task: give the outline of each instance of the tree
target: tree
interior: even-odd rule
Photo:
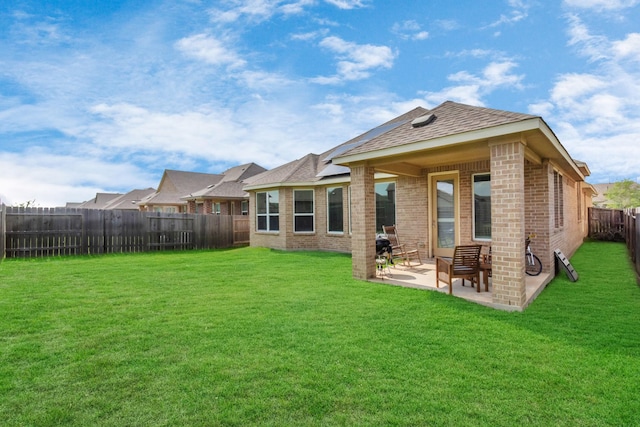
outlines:
[[[614,183],[605,195],[609,202],[608,206],[612,208],[619,209],[640,207],[640,185],[630,179],[625,179],[625,180]]]
[[[20,203],[13,205],[16,207],[22,207],[27,208],[32,207],[36,207],[36,203],[35,199],[33,200],[29,200],[25,202]]]

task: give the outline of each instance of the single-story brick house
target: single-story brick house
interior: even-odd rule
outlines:
[[[554,249],[560,249],[570,257],[580,245],[588,232],[587,213],[594,190],[584,179],[590,174],[587,165],[573,159],[541,117],[460,104],[448,101],[430,110],[418,107],[319,155],[312,154],[250,178],[244,189],[250,193],[251,219],[251,245],[290,250],[332,250],[352,253],[353,277],[367,279],[375,276],[375,238],[384,225],[396,224],[403,243],[416,246],[428,257],[452,254],[455,245],[475,243],[491,246],[493,262],[493,305],[523,307],[526,300],[524,264],[525,234],[537,234],[532,246],[541,259],[546,273],[554,275]]]
[[[186,200],[188,204],[187,209],[187,213],[197,213],[231,215],[249,215],[249,196],[243,189],[244,185],[244,180],[267,170],[263,167],[254,163],[248,163],[233,167],[223,172],[220,180],[207,186],[182,197],[181,200]]]
[[[141,200],[138,204],[140,210],[161,212],[215,214],[224,215],[248,215],[249,211],[248,195],[243,189],[245,179],[265,171],[266,169],[254,163],[248,163],[230,168],[220,174],[213,174],[172,170],[165,170],[157,190]]]

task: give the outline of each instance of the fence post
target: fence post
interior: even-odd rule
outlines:
[[[2,261],[5,257],[6,240],[5,236],[6,236],[5,232],[6,228],[6,207],[4,204],[0,204],[0,261]]]
[[[635,262],[636,276],[640,285],[640,240],[639,236],[640,232],[640,215],[638,210],[634,210],[635,214],[634,221],[634,225],[633,242],[635,250],[634,254],[635,256]]]

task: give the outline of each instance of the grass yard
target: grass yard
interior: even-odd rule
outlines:
[[[288,426],[378,425],[603,426],[640,425],[640,291],[623,244],[586,242],[571,260],[581,278],[576,284],[558,276],[523,314],[498,311],[440,293],[368,283],[351,279],[351,258],[342,254],[285,252],[254,248],[219,251],[139,254],[29,260],[6,260],[0,264],[0,422],[8,426],[108,426],[245,425]]]

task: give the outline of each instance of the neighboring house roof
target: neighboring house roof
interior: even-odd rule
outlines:
[[[287,183],[313,182],[318,181],[322,178],[318,176],[319,171],[319,165],[322,170],[326,165],[319,162],[320,155],[314,154],[309,154],[304,157],[293,161],[245,180],[248,188],[276,183],[282,184]],[[346,173],[349,173],[348,168]]]
[[[607,205],[608,199],[606,195],[609,190],[615,183],[603,183],[599,184],[592,184],[597,193],[592,199],[594,206],[600,206],[602,207]]]
[[[124,195],[121,193],[96,193],[96,195],[94,198],[79,204],[76,208],[89,209],[105,209],[108,204],[114,200],[119,198]]]
[[[249,163],[231,168],[222,173],[222,178],[218,182],[209,184],[205,187],[189,193],[180,197],[184,200],[190,200],[206,198],[221,199],[240,199],[247,198],[248,194],[243,189],[244,181],[254,176],[266,171],[266,169],[254,163]]]
[[[220,182],[224,176],[220,174],[212,174],[171,170],[165,170],[157,191],[149,196],[141,200],[139,205],[185,205],[187,201],[180,199],[184,196],[213,184]]]
[[[129,192],[121,196],[110,201],[104,209],[117,209],[138,210],[138,203],[144,198],[154,193],[156,189],[150,188],[145,189],[136,189]]]
[[[80,203],[67,203],[67,207],[71,207],[83,209],[123,209],[138,210],[137,202],[139,202],[142,198],[151,194],[155,191],[152,187],[145,189],[136,189],[124,194],[118,193],[96,193],[96,195],[93,199]]]
[[[268,170],[257,164],[252,162],[234,167],[231,168],[222,173],[223,177],[223,182],[236,181],[241,181]]]

